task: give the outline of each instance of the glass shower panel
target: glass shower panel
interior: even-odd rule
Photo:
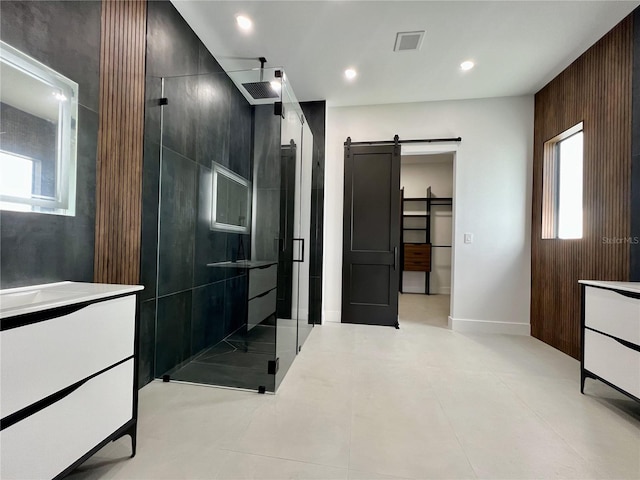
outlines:
[[[302,240],[300,236],[300,219],[301,215],[300,188],[302,149],[302,111],[285,77],[283,77],[281,91],[282,96],[281,125],[281,233],[282,245],[279,266],[281,276],[279,277],[276,341],[276,356],[280,365],[275,380],[277,390],[298,352],[298,330],[300,265],[302,249]]]
[[[167,100],[162,110],[157,273],[156,352],[155,377],[177,381],[270,391],[275,391],[275,376],[268,371],[276,364],[276,274],[278,261],[277,240],[271,230],[274,215],[279,215],[279,205],[272,202],[269,210],[265,210],[266,198],[257,199],[265,190],[275,189],[279,192],[279,177],[268,179],[261,173],[269,169],[264,156],[256,163],[252,157],[253,149],[265,140],[256,136],[274,136],[279,144],[279,125],[269,117],[257,115],[255,107],[225,73],[163,78],[163,96]],[[225,218],[224,205],[215,202],[225,184],[223,176],[213,173],[225,171],[242,179],[238,185],[247,185],[251,194],[252,212],[248,232],[213,225],[212,218]]]
[[[299,180],[300,188],[300,209],[299,236],[302,240],[303,249],[299,266],[299,285],[298,304],[299,308],[298,323],[298,352],[309,335],[313,327],[309,322],[309,288],[310,284],[311,216],[313,149],[313,136],[309,124],[305,122],[302,129],[302,146],[300,176]]]

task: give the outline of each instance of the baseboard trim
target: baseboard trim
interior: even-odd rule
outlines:
[[[527,323],[504,322],[498,321],[477,320],[467,319],[458,319],[448,316],[448,324],[450,329],[457,332],[468,333],[478,333],[501,334],[531,336],[531,326]]]
[[[341,323],[341,311],[329,311],[325,310],[323,313],[323,323],[326,322]]]

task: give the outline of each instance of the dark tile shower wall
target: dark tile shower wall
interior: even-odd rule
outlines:
[[[310,254],[311,258],[310,269],[310,285],[309,300],[310,304],[309,323],[321,324],[322,311],[322,278],[324,191],[325,140],[326,110],[326,101],[314,101],[300,103],[314,137],[312,183],[311,222],[311,239]]]
[[[95,196],[99,90],[101,2],[50,1],[32,2],[2,0],[0,4],[0,39],[73,80],[79,84],[77,162],[77,196],[75,217],[4,211],[0,212],[0,288],[6,288],[66,280],[92,282],[93,277],[95,217]]]
[[[253,112],[251,107],[170,2],[156,1],[148,3],[147,59],[147,83],[145,119],[145,141],[141,275],[145,289],[141,304],[140,387],[219,341],[236,328],[244,313],[235,311],[243,305],[245,279],[234,270],[208,268],[205,264],[230,260],[242,240],[245,257],[250,258],[251,236],[209,230],[209,202],[212,160],[252,181],[252,138]],[[162,147],[162,169],[160,173],[160,118],[161,77],[206,74],[210,75],[165,79],[165,95],[169,104],[164,107]],[[158,212],[161,231],[158,249]],[[156,273],[156,262],[159,258],[160,269]]]

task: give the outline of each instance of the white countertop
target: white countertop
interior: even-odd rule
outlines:
[[[60,282],[54,283],[0,290],[0,319],[80,303],[98,300],[135,292],[143,289],[143,286],[135,285],[122,285],[75,282]]]
[[[609,281],[582,280],[581,280],[579,280],[580,285],[581,284],[604,288],[630,292],[633,293],[640,293],[640,282],[631,282]]]

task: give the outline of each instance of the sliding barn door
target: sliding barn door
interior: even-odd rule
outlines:
[[[396,326],[398,314],[398,286],[400,269],[399,260],[400,220],[400,145],[363,146],[345,144],[345,177],[343,255],[342,322],[390,326]]]

